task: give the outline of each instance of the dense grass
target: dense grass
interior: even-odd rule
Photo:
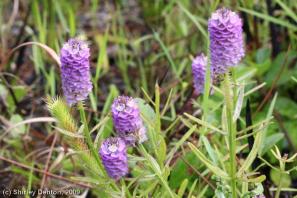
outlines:
[[[297,151],[297,61],[297,6],[295,0],[268,0],[264,1],[248,0],[204,0],[198,1],[182,0],[160,1],[139,0],[105,1],[33,0],[13,1],[5,0],[0,2],[1,49],[0,82],[0,168],[0,194],[3,189],[36,190],[45,188],[66,193],[65,189],[78,189],[83,193],[98,197],[230,197],[233,183],[236,188],[237,197],[251,197],[264,193],[266,197],[296,197],[297,187],[296,158],[291,158]],[[211,88],[209,70],[204,94],[198,96],[193,92],[191,62],[198,53],[208,54],[208,41],[207,21],[213,11],[220,7],[227,7],[239,13],[244,21],[244,28],[246,55],[242,62],[217,84]],[[129,95],[137,99],[148,133],[149,141],[128,150],[130,174],[119,181],[114,181],[107,176],[97,152],[104,138],[115,135],[110,110],[113,99],[119,95]],[[71,37],[78,37],[88,41],[91,51],[91,68],[93,89],[88,99],[82,104],[70,108],[63,103],[58,56],[61,45]],[[209,95],[209,89],[214,93]]]

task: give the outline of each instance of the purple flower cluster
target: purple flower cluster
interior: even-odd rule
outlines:
[[[62,86],[65,97],[68,104],[71,105],[83,100],[86,99],[89,93],[92,89],[92,84],[90,78],[90,67],[89,63],[90,51],[86,43],[80,40],[76,39],[71,39],[66,43],[64,44],[60,52],[61,70]]]
[[[141,143],[143,142],[147,139],[146,134],[146,129],[144,125],[140,115],[140,111],[137,104],[132,97],[124,96],[118,96],[113,102],[111,109],[114,126],[116,131],[119,136],[119,137],[123,138],[128,145],[135,145],[136,141],[137,143]]]
[[[207,57],[202,53],[195,58],[192,63],[192,69],[194,86],[196,93],[201,94],[202,94],[204,90],[206,71],[207,61]]]
[[[117,180],[127,174],[128,170],[126,146],[133,146],[137,143],[141,143],[147,140],[146,129],[140,116],[140,111],[134,99],[130,97],[126,96],[118,96],[114,101],[111,108],[112,116],[115,129],[119,137],[113,138],[109,138],[104,141],[99,152],[100,155],[105,168],[109,176],[114,179]]]
[[[124,176],[128,173],[128,163],[126,151],[126,145],[124,141],[120,138],[114,137],[112,137],[107,139],[103,142],[99,151],[100,157],[101,155],[102,162],[109,176],[114,179],[117,180]]]
[[[146,132],[146,128],[140,115],[140,111],[137,104],[133,98],[126,96],[119,96],[113,102],[111,110],[114,127],[117,133],[118,137],[107,138],[102,144],[99,151],[103,164],[109,176],[114,179],[117,180],[124,176],[128,173],[128,169],[127,146],[133,146],[137,143],[141,143],[147,140]],[[216,77],[227,72],[229,68],[238,64],[244,55],[244,48],[242,32],[242,21],[236,13],[224,8],[214,12],[208,22],[208,28],[210,39],[210,52],[211,74],[211,82]],[[70,39],[61,50],[61,70],[62,82],[64,94],[69,105],[75,104],[79,101],[86,99],[92,88],[90,77],[90,71],[89,58],[90,54],[88,46],[82,41],[75,39]],[[204,89],[207,61],[207,57],[203,54],[199,54],[192,62],[192,68],[195,91],[199,94],[203,93]]]
[[[218,75],[226,73],[229,67],[236,66],[244,56],[244,47],[242,29],[243,24],[241,19],[236,13],[229,10],[225,8],[221,8],[214,12],[208,22],[208,28],[210,39],[211,70],[213,71],[214,75]]]
[[[214,12],[211,17],[208,21],[208,28],[210,40],[210,46],[211,80],[212,82],[217,81],[217,77],[227,72],[229,68],[237,65],[243,57],[245,53],[244,50],[242,22],[241,18],[234,12],[225,8],[221,8]],[[205,81],[206,70],[207,62],[207,58],[205,55],[201,54],[194,59],[192,63],[192,69],[195,91],[199,94],[203,93]]]

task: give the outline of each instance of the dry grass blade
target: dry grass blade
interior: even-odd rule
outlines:
[[[3,65],[7,64],[7,63],[9,59],[15,51],[17,51],[19,48],[30,45],[36,45],[40,47],[46,51],[55,61],[59,66],[61,66],[60,59],[56,52],[51,48],[44,44],[37,42],[27,42],[23,43],[14,48],[8,53],[6,57],[1,64],[1,66],[0,68],[3,68]]]
[[[35,168],[33,168],[29,166],[22,164],[16,161],[5,158],[2,156],[0,156],[0,160],[2,160],[17,166],[22,168],[30,170],[33,169],[33,171],[45,174],[48,176],[52,177],[56,179],[62,180],[66,182],[70,183],[86,188],[93,188],[93,186],[87,184],[79,183],[70,179],[57,175],[47,172],[46,171]]]
[[[49,168],[49,165],[53,150],[55,144],[57,139],[57,135],[58,136],[56,132],[54,135],[54,138],[51,145],[49,154],[48,155],[46,163],[44,170],[44,172],[48,172]],[[42,190],[46,182],[47,176],[46,174],[43,174],[42,182],[41,183],[40,187]]]
[[[23,121],[10,126],[8,127],[0,137],[0,140],[4,138],[11,130],[19,126],[26,124],[36,123],[43,122],[56,122],[58,121],[54,118],[50,117],[37,117],[39,118],[34,118],[28,119]]]

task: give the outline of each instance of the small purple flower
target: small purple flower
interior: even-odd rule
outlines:
[[[60,54],[61,66],[61,70],[62,86],[65,97],[68,104],[71,105],[83,100],[85,100],[92,89],[92,84],[90,78],[90,65],[89,63],[90,51],[87,44],[83,41],[76,39],[71,39],[66,43],[64,44],[61,50]]]
[[[202,94],[204,90],[205,81],[206,77],[206,70],[207,62],[207,58],[203,53],[199,55],[192,61],[192,65],[193,81],[195,90],[198,94]]]
[[[128,162],[126,150],[126,145],[124,141],[120,138],[114,137],[112,137],[107,139],[103,142],[99,151],[103,165],[104,165],[105,169],[110,177],[116,180],[118,180],[122,177],[126,175],[128,172]]]
[[[119,137],[123,138],[128,145],[135,145],[136,142],[141,143],[147,140],[146,131],[146,129],[144,125],[140,115],[140,111],[137,104],[132,97],[124,96],[118,96],[113,102],[111,109],[114,126],[116,131],[119,136]]]
[[[243,24],[241,19],[236,13],[229,10],[225,8],[221,8],[214,12],[208,22],[208,28],[210,39],[211,69],[214,75],[224,74],[228,69],[230,67],[236,66],[244,56],[244,47],[242,29]]]

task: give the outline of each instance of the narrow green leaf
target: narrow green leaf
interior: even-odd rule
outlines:
[[[158,176],[158,178],[160,181],[162,185],[166,190],[169,193],[170,197],[175,198],[176,196],[174,192],[173,193],[171,189],[168,185],[167,181],[164,177],[161,169],[159,165],[155,159],[150,155],[147,152],[143,146],[144,145],[140,145],[140,148],[144,156],[149,164],[149,166],[153,169],[154,173]]]
[[[248,9],[240,7],[239,6],[239,10],[247,13],[252,15],[263,19],[276,24],[286,27],[294,31],[297,31],[297,27],[286,21],[281,20],[274,17],[272,17],[268,15],[257,12],[253,10]]]
[[[218,158],[215,153],[208,140],[205,136],[201,135],[203,136],[200,137],[208,153],[208,154],[212,160],[214,164],[214,165],[218,165]]]
[[[268,112],[266,116],[266,119],[270,118],[271,117],[272,117],[273,112],[275,105],[278,94],[276,93],[274,96],[269,108]],[[263,137],[261,139],[261,147],[258,153],[260,156],[265,153],[263,153],[264,145],[264,140],[266,136],[266,133],[268,128],[267,126],[264,130],[264,132],[260,134],[263,134]]]
[[[271,149],[274,145],[282,139],[284,138],[284,134],[282,133],[277,133],[272,135],[271,135],[265,138],[262,152],[265,153]]]
[[[198,159],[202,161],[208,169],[216,175],[224,179],[229,179],[229,177],[227,173],[211,163],[204,154],[197,149],[192,143],[188,143],[189,146],[194,153],[198,158]]]
[[[53,126],[54,130],[55,128],[56,130],[64,135],[71,137],[78,138],[84,138],[83,135],[80,135],[76,133],[71,132],[61,128]]]
[[[290,8],[284,3],[280,0],[274,0],[284,9],[285,13],[293,19],[295,20],[296,23],[297,21],[297,16],[294,11]]]
[[[208,124],[207,122],[193,116],[188,114],[189,113],[184,113],[184,115],[193,121],[199,124],[200,125],[201,125],[212,130],[222,134],[225,135],[227,134],[223,131],[217,128],[212,125]]]
[[[239,118],[242,107],[243,102],[244,98],[244,86],[240,86],[240,88],[237,102],[235,108],[233,115],[233,122],[234,122]]]
[[[243,164],[238,171],[237,174],[238,177],[241,177],[245,171],[247,171],[252,164],[255,159],[257,156],[259,149],[260,151],[261,142],[263,137],[263,133],[257,133],[256,136],[254,144],[251,151],[246,159]]]
[[[191,20],[196,26],[198,29],[202,34],[207,41],[208,39],[208,35],[207,33],[200,23],[187,9],[183,7],[181,3],[178,3],[179,6],[182,10]]]
[[[183,197],[184,194],[188,184],[188,179],[184,179],[178,191],[178,197]]]
[[[197,184],[198,180],[199,179],[195,179],[195,180],[192,185],[189,191],[189,197],[188,195],[189,198],[192,197],[193,192]],[[207,186],[207,185],[206,184],[206,186]]]
[[[168,49],[163,42],[159,36],[159,34],[155,32],[154,31],[154,35],[153,33],[155,39],[157,40],[165,54],[167,59],[168,59],[169,62],[171,67],[174,74],[178,76],[177,68],[170,54]]]
[[[180,147],[192,134],[196,129],[198,127],[195,125],[190,128],[192,129],[189,129],[179,141],[175,144],[174,149],[173,147],[169,153],[168,152],[167,159],[167,164],[168,166],[171,161],[173,157],[176,152]]]

